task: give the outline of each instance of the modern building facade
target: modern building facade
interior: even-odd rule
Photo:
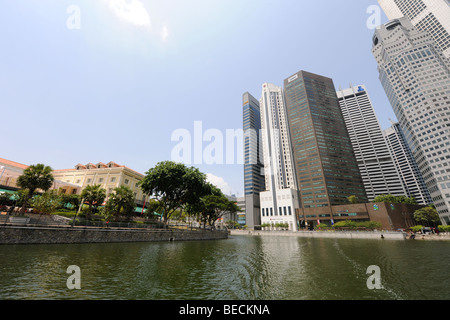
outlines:
[[[261,136],[260,138],[261,126],[261,117],[259,101],[247,92],[243,94],[243,119],[244,141],[244,171],[245,223],[251,230],[261,225],[261,221],[260,192],[265,191],[264,170],[262,155]],[[241,220],[242,223],[242,215]]]
[[[378,65],[379,77],[413,155],[443,223],[450,224],[450,104],[450,64],[440,47],[428,33],[419,31],[407,18],[400,18],[389,22],[375,30],[372,51]]]
[[[261,125],[264,165],[265,187],[265,191],[260,193],[261,211],[261,224],[274,224],[281,223],[288,224],[290,230],[297,230],[298,226],[295,211],[299,207],[299,203],[297,183],[292,155],[289,127],[284,99],[283,88],[270,83],[263,83],[262,96],[260,100],[261,112]]]
[[[289,119],[290,135],[291,139],[297,179],[300,192],[301,208],[305,209],[314,208],[325,208],[322,218],[331,218],[331,207],[335,205],[348,204],[348,197],[354,195],[362,202],[367,202],[367,198],[350,139],[345,126],[345,122],[340,107],[332,79],[304,71],[301,71],[284,80],[287,114]]]
[[[347,130],[349,135],[364,185],[367,196],[369,201],[373,201],[377,196],[389,194],[399,196],[407,194],[389,149],[368,93],[367,88],[363,85],[339,90],[337,94]]]
[[[443,52],[446,57],[450,58],[450,0],[377,0],[385,13],[390,20],[397,19],[404,17],[408,18],[411,22],[419,31],[426,32],[432,37]]]
[[[415,198],[418,204],[428,205],[432,203],[431,197],[413,155],[409,147],[399,124],[394,122],[391,127],[382,131],[392,155],[393,160],[398,171],[407,196]]]

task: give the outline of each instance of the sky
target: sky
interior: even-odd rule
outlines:
[[[259,99],[263,82],[270,82],[282,87],[284,79],[297,72],[303,70],[332,78],[337,89],[362,84],[366,85],[382,129],[388,128],[395,116],[378,78],[377,65],[371,52],[373,31],[367,24],[373,17],[370,7],[377,4],[377,0],[312,1],[298,0],[7,0],[2,2],[0,13],[0,157],[28,165],[42,163],[57,169],[69,169],[80,163],[116,162],[144,174],[159,162],[174,159],[173,152],[177,147],[191,146],[192,156],[184,163],[198,168],[226,193],[243,196],[243,168],[239,141],[226,136],[226,131],[237,132],[242,128],[242,94],[247,91]],[[195,161],[195,149],[206,155],[217,142],[235,147],[214,154],[214,159],[224,159],[213,164],[205,160]],[[172,137],[179,132],[186,133],[181,140]],[[214,140],[208,140],[208,133],[213,133]],[[382,12],[381,23],[388,21]],[[181,154],[188,159],[189,152]]]

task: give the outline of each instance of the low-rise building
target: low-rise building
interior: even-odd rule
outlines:
[[[82,189],[89,185],[99,185],[106,190],[107,197],[112,193],[115,188],[122,186],[127,186],[132,190],[135,196],[137,205],[142,207],[148,198],[140,188],[138,183],[145,177],[144,175],[123,165],[120,165],[112,161],[106,164],[101,162],[96,164],[90,163],[84,165],[82,164],[78,164],[72,169],[68,169],[54,170],[53,174],[55,178],[64,182],[77,185]]]
[[[415,211],[426,206],[422,205],[416,205],[401,203],[372,203],[349,204],[318,208],[301,208],[296,210],[297,218],[301,223],[301,227],[315,226],[320,223],[331,225],[340,221],[349,220],[360,222],[365,221],[369,221],[380,222],[382,230],[389,230],[406,229],[417,224],[413,216]]]

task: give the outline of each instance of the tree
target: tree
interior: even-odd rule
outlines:
[[[194,205],[199,202],[201,197],[208,193],[209,189],[206,179],[206,175],[200,172],[197,168],[191,167],[187,167],[183,164],[170,161],[164,161],[158,163],[155,167],[149,170],[143,180],[140,181],[140,186],[144,193],[152,197],[159,202],[163,217],[164,226],[167,226],[168,221],[174,212],[188,205]]]
[[[431,225],[437,225],[440,221],[440,219],[436,209],[432,206],[428,206],[417,210],[414,213],[414,220],[419,223],[427,225],[433,224]]]
[[[348,200],[350,204],[357,204],[359,202],[357,197],[354,195],[352,195],[348,197]]]
[[[135,197],[133,191],[129,188],[125,186],[121,186],[114,189],[107,202],[105,210],[105,213],[108,219],[113,216],[124,216],[130,219],[134,213],[135,205]]]
[[[89,209],[88,211],[87,218],[89,218],[90,214],[97,212],[98,208],[98,207],[102,205],[106,197],[106,190],[101,187],[101,185],[89,185],[82,191],[81,196],[83,200],[83,201],[89,205]]]
[[[52,168],[43,164],[35,164],[37,165],[32,165],[25,169],[22,175],[18,177],[17,181],[17,185],[22,189],[27,189],[28,191],[21,210],[19,214],[23,215],[26,209],[28,203],[38,189],[45,191],[49,190],[53,183],[54,179],[52,172]]]
[[[416,205],[417,203],[416,199],[413,197],[407,197],[403,195],[401,196],[396,196],[390,194],[386,195],[380,195],[374,198],[373,202],[398,203],[403,203]]]
[[[40,195],[34,197],[31,202],[34,209],[42,215],[43,214],[50,214],[54,212],[61,206],[61,202],[62,198],[61,197],[55,190],[50,190],[52,191],[45,192],[44,194]]]

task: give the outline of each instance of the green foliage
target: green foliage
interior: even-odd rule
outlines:
[[[135,197],[133,191],[129,188],[125,186],[121,186],[114,189],[108,200],[103,213],[106,217],[108,221],[112,216],[116,217],[123,216],[129,219],[134,215],[135,203]]]
[[[337,222],[332,226],[337,229],[341,228],[345,228],[353,230],[360,228],[364,228],[368,230],[372,230],[381,228],[382,225],[378,222],[372,221],[364,221],[358,222],[350,220],[345,220]]]
[[[12,195],[11,193],[7,193],[5,192],[0,194],[0,206],[10,206],[14,204],[14,200],[12,199]]]
[[[423,226],[421,225],[417,225],[409,228],[414,232],[418,232],[422,230]]]
[[[440,221],[440,219],[436,209],[432,206],[428,206],[417,210],[414,213],[414,220],[419,223],[424,224],[438,224]]]
[[[378,202],[391,203],[399,203],[412,204],[414,205],[418,203],[414,197],[407,197],[403,195],[401,196],[396,196],[389,194],[387,195],[380,195],[376,197],[373,201],[374,203]]]
[[[202,173],[196,168],[192,167],[188,167],[183,164],[170,161],[164,161],[159,163],[153,168],[149,170],[144,178],[139,184],[144,193],[152,197],[159,202],[158,209],[162,211],[164,224],[166,224],[174,212],[187,206],[190,206],[192,211],[199,202],[200,198],[211,193],[210,185],[206,183],[206,175]]]
[[[31,204],[34,210],[42,214],[50,214],[56,211],[61,205],[61,198],[55,190],[50,190],[52,191],[45,192],[44,194],[33,197]]]
[[[106,197],[106,190],[101,187],[101,185],[87,185],[81,194],[81,197],[84,201],[84,203],[88,204],[89,208],[87,212],[88,217],[92,214],[96,213],[98,211],[98,207],[102,205]]]
[[[26,207],[33,196],[36,190],[40,189],[44,191],[49,190],[53,183],[54,179],[52,172],[52,168],[43,164],[39,164],[35,165],[32,165],[25,169],[22,175],[18,177],[17,181],[17,185],[22,189],[28,190],[28,192],[23,199],[21,214],[25,213]]]
[[[354,195],[352,195],[348,197],[348,200],[350,204],[357,204],[359,202],[358,198]]]
[[[450,225],[439,225],[438,228],[440,232],[450,232]]]

